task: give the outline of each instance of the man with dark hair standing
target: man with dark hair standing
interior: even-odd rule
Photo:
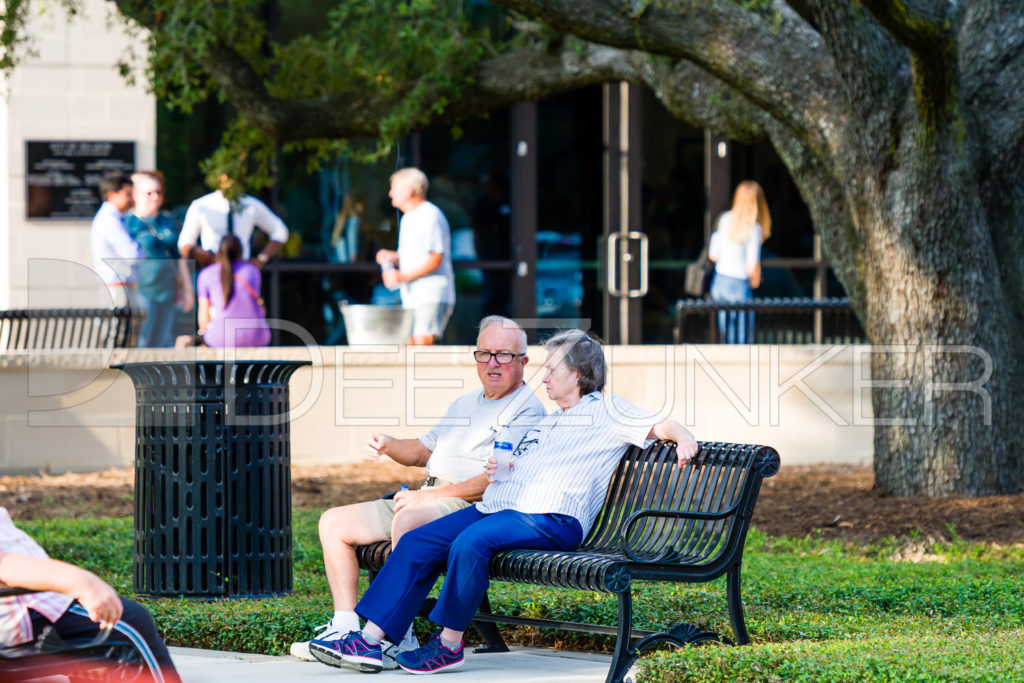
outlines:
[[[234,234],[240,241],[242,248],[242,259],[251,261],[257,268],[262,268],[279,250],[289,235],[289,230],[283,221],[263,202],[242,192],[239,183],[223,173],[217,180],[218,189],[193,201],[186,213],[178,242],[178,246],[182,256],[195,259],[202,266],[213,264],[221,241],[227,234]],[[254,230],[258,227],[267,234],[268,242],[262,251],[252,259],[250,243]]]
[[[103,201],[92,222],[90,232],[90,244],[95,272],[107,288],[109,299],[104,301],[117,308],[131,305],[134,300],[131,290],[135,284],[134,268],[140,255],[139,246],[131,237],[125,225],[125,212],[133,206],[133,185],[131,177],[127,173],[116,172],[105,175],[100,181],[99,192]]]

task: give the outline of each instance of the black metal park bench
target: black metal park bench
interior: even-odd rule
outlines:
[[[618,625],[584,624],[493,613],[486,595],[473,622],[487,644],[476,652],[500,652],[508,649],[494,624],[503,623],[616,635],[614,654],[606,683],[620,682],[641,653],[656,643],[668,642],[680,645],[710,641],[741,645],[749,642],[740,593],[740,575],[743,547],[762,479],[774,475],[781,465],[777,451],[767,446],[701,442],[698,458],[683,468],[678,467],[673,443],[657,442],[644,449],[630,447],[614,473],[603,509],[586,539],[576,551],[507,550],[494,555],[489,566],[492,580],[611,593],[618,596]],[[657,633],[633,628],[632,582],[639,580],[694,583],[710,582],[725,575],[728,611],[734,640],[681,621]],[[360,566],[368,570],[372,580],[390,553],[390,543],[382,542],[356,548]]]
[[[128,308],[97,308],[93,309],[32,309],[0,310],[0,350],[83,349],[126,348],[132,345],[133,337],[133,312]]]
[[[718,313],[724,312],[750,316],[754,319],[753,334],[746,343],[769,344],[859,344],[868,343],[867,337],[855,315],[848,298],[832,298],[816,299],[800,298],[768,298],[729,303],[706,299],[681,299],[676,302],[673,343],[715,344],[724,342],[725,335],[718,325]]]

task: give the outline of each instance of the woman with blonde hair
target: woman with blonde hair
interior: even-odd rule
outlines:
[[[721,215],[709,244],[709,258],[716,264],[710,292],[712,300],[728,303],[735,303],[752,300],[752,290],[761,284],[760,248],[762,243],[770,236],[771,220],[762,188],[757,182],[747,180],[740,183],[735,190],[731,209]],[[718,320],[720,336],[725,342],[739,344],[753,341],[753,312],[720,311]]]
[[[329,255],[329,260],[339,263],[346,263],[359,261],[360,239],[361,235],[368,227],[367,211],[368,207],[368,199],[363,193],[353,193],[346,196],[335,222],[331,237],[331,245],[332,251]]]

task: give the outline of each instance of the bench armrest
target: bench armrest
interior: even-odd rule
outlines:
[[[627,518],[623,524],[619,544],[623,553],[632,561],[643,563],[658,563],[671,553],[671,548],[666,548],[652,559],[641,559],[637,557],[628,540],[637,522],[648,517],[659,517],[679,519],[690,519],[706,521],[716,521],[725,519],[736,514],[739,506],[739,500],[720,512],[708,512],[653,509],[649,508],[636,511]]]

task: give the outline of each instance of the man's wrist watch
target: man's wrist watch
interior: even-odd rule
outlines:
[[[266,264],[269,260],[269,258],[266,253],[261,253],[257,255],[256,259],[259,263],[264,264]]]

